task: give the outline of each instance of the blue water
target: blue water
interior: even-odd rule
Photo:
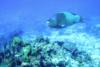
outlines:
[[[3,35],[4,33],[5,36],[16,30],[22,30],[26,32],[30,32],[34,31],[35,33],[39,31],[40,33],[44,31],[44,32],[48,30],[46,23],[45,23],[47,19],[53,15],[55,13],[63,11],[69,11],[80,15],[85,18],[87,25],[87,31],[90,27],[91,28],[92,25],[97,24],[99,23],[100,17],[99,19],[100,15],[100,10],[99,3],[100,5],[100,0],[0,0],[0,35]]]

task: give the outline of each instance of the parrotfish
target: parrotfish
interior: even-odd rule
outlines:
[[[76,23],[82,22],[82,19],[80,15],[74,14],[70,12],[60,12],[58,13],[57,13],[52,17],[47,20],[47,23],[50,28],[58,28],[59,29],[60,28],[64,28],[72,25]]]

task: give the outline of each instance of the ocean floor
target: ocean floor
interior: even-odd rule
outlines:
[[[82,31],[87,27],[83,24],[80,24],[80,26],[77,26],[77,24],[70,27],[66,28],[65,28],[61,30],[55,30],[48,32],[50,33],[49,35],[45,35],[45,33],[40,35],[35,35],[31,33],[32,34],[26,33],[21,34],[17,33],[12,34],[12,36],[7,39],[2,37],[0,39],[0,44],[4,45],[1,50],[0,53],[0,67],[100,67],[100,38],[99,38],[93,35],[95,34],[90,34],[85,31]]]

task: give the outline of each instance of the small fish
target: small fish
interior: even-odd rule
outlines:
[[[50,28],[64,28],[68,26],[72,25],[76,23],[82,22],[82,20],[81,16],[80,16],[76,14],[74,14],[70,12],[59,12],[61,13],[57,13],[52,17],[47,20],[47,23]]]

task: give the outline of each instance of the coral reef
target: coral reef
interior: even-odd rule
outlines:
[[[17,36],[13,37],[9,44],[10,45],[8,49],[7,47],[4,52],[0,52],[0,67],[99,67],[100,60],[100,58],[98,55],[98,59],[94,61],[91,52],[89,52],[88,53],[87,48],[83,49],[85,44],[86,43],[80,43],[82,42],[78,43],[77,41],[75,42],[67,38],[65,42],[65,39],[64,41],[56,40],[54,37],[54,40],[50,40],[50,38],[42,36],[35,36],[30,38],[30,40],[26,40],[24,39],[25,35],[21,37],[19,36]],[[84,38],[84,36],[78,35],[80,36]],[[83,48],[81,48],[79,47],[83,46]],[[96,62],[99,62],[99,63],[96,64]],[[83,41],[85,40],[80,40]],[[99,66],[94,66],[97,65]],[[80,44],[81,46],[79,46]]]

